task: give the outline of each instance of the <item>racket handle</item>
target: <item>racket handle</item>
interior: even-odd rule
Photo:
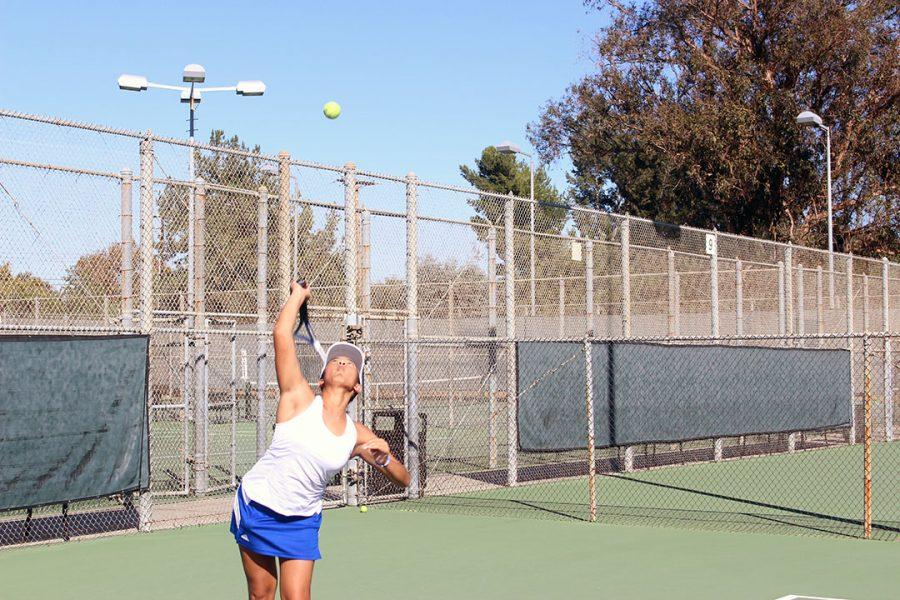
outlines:
[[[306,280],[304,279],[295,280],[297,281],[295,282],[303,288],[307,288],[308,286],[308,284]]]

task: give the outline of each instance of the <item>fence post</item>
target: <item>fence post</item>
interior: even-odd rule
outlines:
[[[152,295],[153,289],[152,272],[153,250],[153,210],[154,206],[153,187],[153,148],[151,135],[148,130],[146,138],[141,141],[140,146],[140,309],[140,331],[147,336],[152,334]],[[149,531],[151,527],[152,511],[152,493],[149,488],[139,495],[139,528],[143,531]],[[147,428],[150,430],[148,442],[152,443],[152,416]]]
[[[866,540],[871,538],[871,523],[872,519],[871,512],[872,507],[871,486],[871,427],[872,423],[871,406],[871,366],[870,357],[871,351],[869,338],[866,334],[863,339],[864,373],[864,396],[863,400],[864,416],[864,531]]]
[[[566,297],[565,288],[565,280],[561,277],[558,284],[559,291],[558,296],[559,303],[558,308],[558,320],[559,338],[565,338],[565,315],[566,317],[565,306]]]
[[[497,344],[493,341],[489,343],[488,356],[489,377],[488,382],[488,404],[489,468],[497,468],[497,412],[496,405],[497,383],[496,371],[497,365]],[[488,337],[495,338],[497,334],[497,289],[496,266],[496,229],[492,226],[488,232]]]
[[[743,312],[743,284],[742,263],[740,259],[737,259],[735,263],[735,275],[736,297],[735,311],[736,319],[736,335],[741,337],[744,333]]]
[[[816,298],[817,314],[816,318],[817,322],[817,334],[821,336],[824,332],[824,317],[823,272],[821,265],[818,265],[816,272]],[[819,346],[823,345],[824,340],[820,339],[819,342]]]
[[[804,270],[802,264],[798,264],[797,271],[797,333],[803,336],[805,332],[804,313]],[[796,449],[796,442],[801,432],[791,432],[788,436],[788,452],[793,453]],[[797,345],[801,347],[805,345],[805,341],[801,339],[797,341]]]
[[[121,172],[121,232],[120,236],[121,244],[121,321],[123,329],[131,329],[133,321],[133,245],[132,190],[132,171],[124,168]]]
[[[680,273],[675,272],[674,277],[674,296],[675,302],[674,306],[675,310],[674,329],[676,337],[677,336],[681,335],[680,304]]]
[[[852,334],[854,330],[853,274],[853,269],[852,254],[847,256],[846,273],[846,330],[848,334]],[[851,360],[851,380],[850,413],[851,419],[849,436],[850,438],[850,444],[856,444],[856,438],[855,383],[854,362],[855,361]],[[852,356],[853,339],[848,337],[848,344],[850,347]]]
[[[358,200],[356,186],[356,169],[354,163],[348,161],[344,167],[344,233],[345,241],[344,256],[345,280],[345,304],[348,315],[348,325],[356,325],[355,319],[358,307],[357,300],[357,286],[358,282],[357,271],[357,206]]]
[[[853,333],[854,329],[854,313],[853,268],[853,256],[851,254],[847,256],[846,263],[846,321],[847,333]]]
[[[862,278],[862,285],[863,305],[862,309],[863,323],[863,332],[870,332],[869,305],[869,288],[868,275],[863,273]]]
[[[786,324],[785,333],[789,335],[793,334],[795,330],[794,317],[793,282],[794,271],[792,259],[793,249],[792,243],[789,243],[784,252],[784,283],[785,287],[784,296],[786,312],[785,320]]]
[[[714,338],[718,338],[720,333],[719,318],[718,261],[717,240],[713,247],[710,256],[710,297],[711,301],[710,310],[710,318],[711,334]]]
[[[805,334],[805,324],[804,320],[805,312],[805,299],[804,268],[802,264],[798,264],[797,271],[797,332],[800,336]],[[800,339],[800,345],[804,346],[804,341]]]
[[[780,261],[777,263],[778,271],[777,277],[778,309],[779,334],[783,337],[786,333],[785,280],[785,266],[784,262]],[[782,340],[782,344],[784,344],[784,340]]]
[[[291,220],[290,216],[291,210],[290,187],[290,154],[284,150],[278,153],[278,163],[279,186],[277,223],[277,243],[278,276],[275,284],[279,304],[285,303],[290,293],[291,273],[291,260],[289,256],[291,249]]]
[[[507,366],[507,446],[508,458],[507,485],[514,486],[517,482],[517,446],[518,442],[516,417],[517,409],[516,352],[515,335],[515,264],[514,241],[514,200],[510,195],[505,202],[504,226],[505,234],[505,261],[506,325],[507,348],[506,352]]]
[[[406,440],[407,448],[408,466],[411,476],[409,489],[409,497],[418,498],[423,492],[420,476],[418,394],[417,317],[417,180],[415,174],[411,172],[407,175],[406,190],[406,253],[407,317],[406,327],[407,345],[406,391],[407,413],[407,430],[409,434]]]
[[[593,244],[593,240],[586,240],[585,273],[585,329],[587,336],[593,337],[594,333],[594,315],[595,311],[594,306],[594,295]]]
[[[710,256],[710,320],[711,334],[714,339],[714,343],[718,344],[718,338],[720,334],[719,311],[718,259],[718,244],[717,233],[714,233],[715,239]],[[723,437],[714,439],[714,461],[721,461],[723,457],[724,441]]]
[[[622,335],[627,338],[631,336],[631,300],[630,277],[630,222],[627,214],[623,219],[621,226],[620,237],[621,268],[622,288]]]
[[[371,213],[367,210],[363,210],[362,215],[361,237],[362,251],[362,290],[361,307],[364,315],[368,316],[371,309],[371,231]]]
[[[268,342],[267,319],[268,304],[267,283],[268,231],[268,192],[265,186],[259,186],[258,191],[257,215],[258,219],[257,228],[257,412],[256,435],[256,454],[258,459],[265,453],[267,445],[267,412],[266,407],[267,385],[267,369],[266,362]]]
[[[676,336],[675,317],[677,308],[676,304],[675,287],[675,255],[671,247],[667,247],[667,283],[668,299],[667,322],[667,336],[672,337]]]
[[[455,347],[452,343],[447,350],[448,358],[447,362],[448,396],[449,424],[451,428],[455,427],[455,380],[454,370],[455,356]],[[448,308],[448,327],[449,337],[455,337],[457,333],[455,330],[455,299],[452,281],[448,286],[447,298]]]
[[[195,330],[198,336],[195,346],[194,377],[194,463],[195,492],[199,495],[206,493],[208,486],[208,391],[205,378],[207,360],[206,351],[206,343],[202,343],[206,324],[205,313],[205,203],[206,189],[202,179],[197,178],[194,196],[194,246],[192,250],[194,257],[194,306],[190,307],[195,316]]]
[[[596,473],[594,416],[593,395],[592,346],[590,339],[586,337],[584,343],[585,365],[585,388],[586,410],[588,454],[588,475],[589,497],[589,522],[596,522],[596,487],[595,483]]]
[[[893,371],[894,367],[892,359],[891,337],[886,333],[891,331],[890,314],[889,275],[889,263],[887,258],[882,258],[882,331],[886,332],[884,339],[884,348],[883,369],[884,373],[885,433],[886,441],[893,441],[894,435],[893,419],[894,409]]]

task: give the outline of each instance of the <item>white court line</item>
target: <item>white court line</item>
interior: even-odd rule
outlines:
[[[796,595],[792,594],[775,599],[778,600],[843,600],[838,598],[823,597],[802,595]]]

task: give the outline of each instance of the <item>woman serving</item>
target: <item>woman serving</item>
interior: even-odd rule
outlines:
[[[230,529],[239,547],[250,599],[273,599],[278,585],[277,557],[281,574],[281,599],[288,600],[309,598],[314,561],[321,558],[318,543],[323,498],[327,484],[351,457],[360,457],[399,486],[408,487],[410,475],[406,468],[392,457],[387,442],[377,436],[367,427],[352,420],[346,412],[348,404],[361,390],[363,352],[353,344],[339,342],[329,348],[318,382],[319,395],[315,395],[301,370],[292,333],[295,318],[311,293],[306,287],[292,282],[290,296],[280,312],[273,330],[276,372],[280,393],[273,439],[266,452],[244,477],[236,493]]]

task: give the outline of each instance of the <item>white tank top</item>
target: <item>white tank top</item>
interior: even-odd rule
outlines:
[[[288,516],[310,516],[322,511],[322,502],[327,484],[346,464],[355,446],[357,437],[355,424],[348,414],[345,431],[339,436],[331,432],[323,421],[323,399],[317,395],[309,407],[288,421],[276,424],[272,442],[264,455],[243,477],[241,484],[244,496],[280,514]]]

